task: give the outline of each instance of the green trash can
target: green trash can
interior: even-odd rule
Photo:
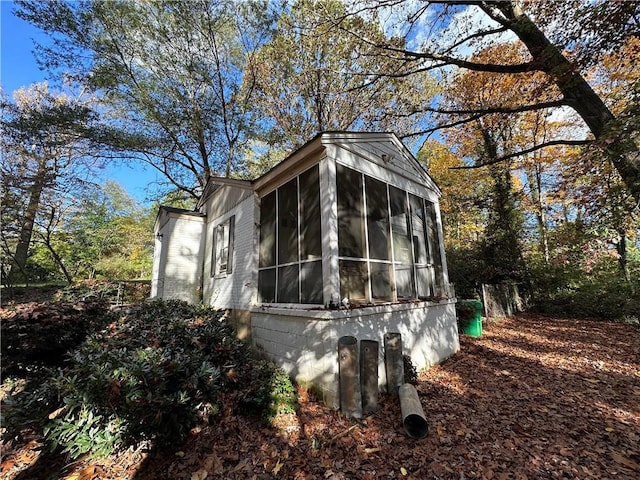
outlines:
[[[462,300],[459,302],[458,315],[461,329],[464,334],[475,337],[478,337],[482,335],[482,313],[483,305],[481,301],[477,300]]]

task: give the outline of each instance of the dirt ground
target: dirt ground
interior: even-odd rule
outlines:
[[[39,452],[40,440],[36,435],[19,444],[5,443],[0,479],[188,479],[362,479],[395,478],[420,479],[640,479],[640,327],[616,323],[525,315],[486,325],[482,337],[461,336],[461,352],[438,366],[421,373],[417,387],[429,426],[429,434],[423,440],[410,439],[402,428],[399,401],[391,396],[381,396],[379,410],[357,423],[347,419],[338,412],[325,408],[302,390],[298,414],[280,417],[275,428],[266,428],[255,418],[233,415],[233,398],[226,399],[224,412],[216,425],[195,428],[186,443],[165,451],[130,450],[106,459],[71,462]]]

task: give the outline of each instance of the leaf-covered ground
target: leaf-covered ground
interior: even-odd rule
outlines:
[[[195,429],[186,443],[161,452],[148,452],[141,448],[101,460],[85,460],[71,464],[38,452],[39,438],[3,451],[2,479],[56,478],[89,479],[261,479],[366,479],[391,478],[440,479],[640,479],[640,328],[630,325],[582,320],[556,319],[527,315],[486,325],[482,338],[461,337],[461,352],[419,376],[418,392],[430,426],[429,436],[420,440],[408,438],[401,425],[399,402],[391,396],[382,396],[378,412],[356,423],[314,401],[302,391],[299,413],[278,418],[278,428],[265,428],[257,419],[234,414],[234,398],[225,398],[226,410],[217,424]]]

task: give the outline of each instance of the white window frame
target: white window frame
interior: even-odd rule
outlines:
[[[235,224],[235,215],[231,215],[227,220],[213,227],[213,237],[212,260],[211,276],[216,277],[222,277],[232,273],[233,267],[234,234]]]
[[[346,261],[360,262],[366,265],[365,294],[365,299],[345,297],[353,304],[381,304],[397,302],[407,300],[427,300],[438,294],[442,289],[440,285],[443,281],[439,241],[440,234],[437,228],[435,212],[435,204],[421,195],[381,179],[372,176],[350,166],[339,164],[343,167],[357,172],[362,177],[362,191],[364,218],[362,222],[365,257],[359,258],[338,255],[339,262]],[[367,203],[369,193],[366,188],[366,181],[367,177],[386,183],[388,200],[389,238],[390,258],[386,260],[371,259],[369,248],[369,226],[367,216]],[[407,234],[409,244],[407,247],[408,261],[401,262],[396,258],[397,254],[394,244],[397,234],[394,230],[393,219],[391,212],[391,186],[402,192],[404,198]],[[388,264],[392,266],[389,276],[391,295],[391,300],[377,299],[373,298],[372,269],[372,264]],[[414,237],[414,224],[410,195],[416,197],[420,203],[420,208],[424,211],[423,226],[421,234],[426,246],[426,262],[418,262],[416,257],[417,253],[417,247]],[[405,266],[411,276],[411,296],[398,296],[398,279],[397,270],[398,266]],[[426,295],[420,295],[418,269],[426,269]],[[341,290],[340,295],[345,296]]]
[[[320,245],[321,249],[319,254],[308,255],[303,259],[303,237],[300,230],[303,223],[302,214],[302,208],[301,177],[314,168],[318,168],[318,181],[319,207],[322,208],[322,194],[320,186],[320,164],[314,164],[286,182],[279,184],[277,188],[261,197],[264,198],[271,194],[275,194],[275,258],[273,264],[259,267],[259,273],[273,269],[275,273],[275,297],[273,302],[259,300],[261,304],[270,305],[281,305],[289,307],[293,306],[308,307],[316,307],[324,303],[324,297],[317,303],[302,303],[303,291],[303,271],[306,266],[317,262],[320,266],[321,273],[319,279],[323,284],[324,276],[324,266],[322,263],[322,244]],[[296,259],[292,261],[283,261],[279,258],[280,238],[279,220],[281,213],[279,210],[280,206],[280,196],[282,193],[281,187],[282,187],[294,179],[296,183],[296,190],[297,208],[296,217],[297,245],[298,255]],[[281,283],[279,279],[279,270],[291,266],[298,266],[298,271],[297,286],[298,302],[286,302],[279,299],[281,288]],[[319,292],[323,295],[323,289]]]

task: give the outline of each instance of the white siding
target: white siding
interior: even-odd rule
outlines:
[[[160,284],[160,278],[165,276],[161,272],[161,267],[163,267],[162,259],[163,255],[161,238],[157,236],[158,232],[155,232],[155,237],[153,261],[152,272],[152,278],[150,296],[151,298],[162,297],[162,284]],[[163,261],[166,262],[166,257]]]
[[[158,244],[160,244],[160,255],[158,259],[158,276],[154,275],[155,293],[164,299],[178,299],[197,304],[200,300],[200,290],[202,270],[202,256],[203,246],[202,240],[205,225],[203,217],[175,216],[169,215],[168,220],[161,229],[162,238],[157,239],[156,251],[158,251]]]
[[[213,219],[206,226],[206,245],[204,261],[204,303],[220,308],[247,310],[254,304],[257,290],[257,237],[256,220],[258,207],[256,197],[252,194],[218,218]],[[226,221],[231,215],[235,215],[234,247],[233,252],[233,267],[231,273],[215,276],[211,276],[212,262],[213,233],[216,226]]]
[[[431,302],[400,303],[349,310],[303,310],[290,305],[277,307],[257,306],[259,213],[259,195],[265,195],[315,163],[320,163],[321,209],[323,247],[324,303],[339,300],[335,162],[340,163],[434,202],[437,209],[440,192],[436,185],[399,141],[386,134],[325,134],[319,140],[303,148],[278,167],[254,182],[215,184],[200,207],[203,217],[165,213],[159,216],[155,232],[163,235],[157,239],[152,292],[163,298],[179,298],[196,303],[200,301],[218,308],[233,309],[241,318],[242,325],[251,335],[253,345],[280,365],[298,381],[313,384],[323,392],[325,403],[338,407],[338,338],[350,334],[359,340],[375,340],[379,342],[379,386],[386,388],[383,345],[384,333],[397,332],[402,333],[403,353],[408,354],[418,369],[430,366],[454,354],[459,348],[454,299]],[[212,276],[213,233],[216,226],[228,220],[234,214],[235,220],[232,273]],[[436,209],[445,282],[447,274],[442,237],[440,213]]]

